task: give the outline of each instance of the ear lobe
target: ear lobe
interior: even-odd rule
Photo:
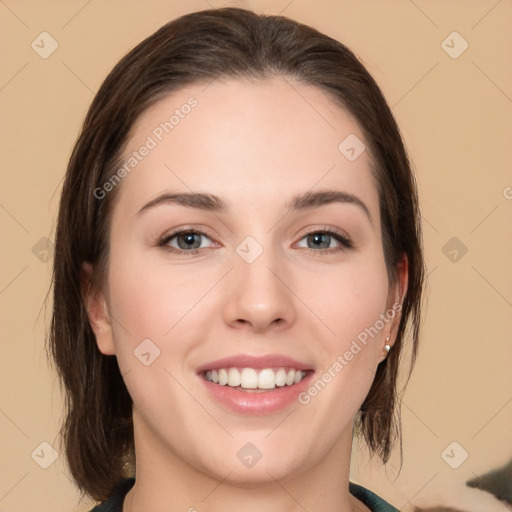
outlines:
[[[109,315],[107,303],[103,292],[94,289],[92,282],[93,266],[89,263],[83,263],[81,270],[81,286],[82,294],[90,325],[95,335],[97,345],[100,352],[106,355],[115,355],[115,347],[112,328]]]

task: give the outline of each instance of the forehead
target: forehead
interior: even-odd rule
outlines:
[[[351,114],[323,91],[315,86],[297,83],[287,77],[254,81],[231,78],[187,86],[164,97],[143,113],[132,127],[121,164],[131,161],[132,165],[123,180],[121,195],[128,204],[135,206],[143,199],[149,200],[167,189],[193,191],[206,191],[220,196],[235,195],[246,206],[252,203],[261,205],[264,198],[285,201],[288,197],[310,189],[335,187],[364,197],[370,208],[375,208],[377,196],[371,168],[372,160],[361,129]],[[347,142],[358,152],[367,147],[356,159],[347,158]]]

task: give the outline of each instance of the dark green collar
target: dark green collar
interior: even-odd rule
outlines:
[[[349,492],[363,503],[373,512],[399,512],[397,509],[369,490],[353,482],[349,482]],[[91,510],[91,512],[122,512],[122,507],[125,496],[133,486],[135,482],[135,478],[127,478],[117,485],[109,499]]]

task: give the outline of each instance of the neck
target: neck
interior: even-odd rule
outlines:
[[[136,463],[136,482],[125,498],[123,512],[159,512],[173,510],[192,512],[202,511],[215,512],[260,512],[264,510],[273,510],[281,512],[303,512],[308,509],[317,512],[349,512],[370,511],[362,503],[350,494],[348,489],[352,440],[352,432],[350,428],[323,454],[314,453],[316,462],[305,461],[300,467],[286,471],[274,460],[264,457],[245,474],[238,471],[239,467],[219,464],[211,471],[198,460],[185,460],[167,444],[161,443],[141,420],[134,409],[134,429],[137,458]]]

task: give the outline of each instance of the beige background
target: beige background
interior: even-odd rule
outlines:
[[[450,1],[335,1],[277,0],[238,2],[204,1],[34,1],[0,0],[2,66],[0,70],[1,152],[0,222],[2,237],[0,277],[1,344],[0,371],[0,511],[54,511],[87,510],[91,503],[81,503],[68,476],[62,452],[46,470],[39,465],[50,461],[48,442],[58,450],[57,437],[62,402],[55,377],[47,364],[43,340],[50,312],[42,308],[50,280],[51,253],[45,252],[45,238],[54,239],[53,229],[64,170],[85,111],[106,74],[125,52],[173,17],[192,11],[224,5],[247,6],[259,12],[280,13],[307,23],[346,43],[362,59],[383,89],[401,128],[417,172],[424,220],[424,238],[429,277],[421,351],[417,366],[403,399],[404,465],[396,480],[397,451],[388,469],[368,465],[364,451],[355,446],[352,479],[368,487],[403,510],[440,503],[481,512],[507,510],[482,492],[465,488],[464,481],[503,464],[512,457],[512,346],[510,342],[512,294],[512,222],[511,124],[512,106],[512,4],[510,0]],[[59,43],[56,51],[44,60],[30,45],[45,30]],[[451,459],[460,462],[463,448],[470,456],[455,470],[440,456],[452,441],[458,442]],[[465,40],[469,46],[457,59],[449,55],[462,49]],[[452,237],[457,237],[456,246],[443,248]],[[460,34],[442,43],[454,30]],[[461,258],[460,244],[468,248]]]

